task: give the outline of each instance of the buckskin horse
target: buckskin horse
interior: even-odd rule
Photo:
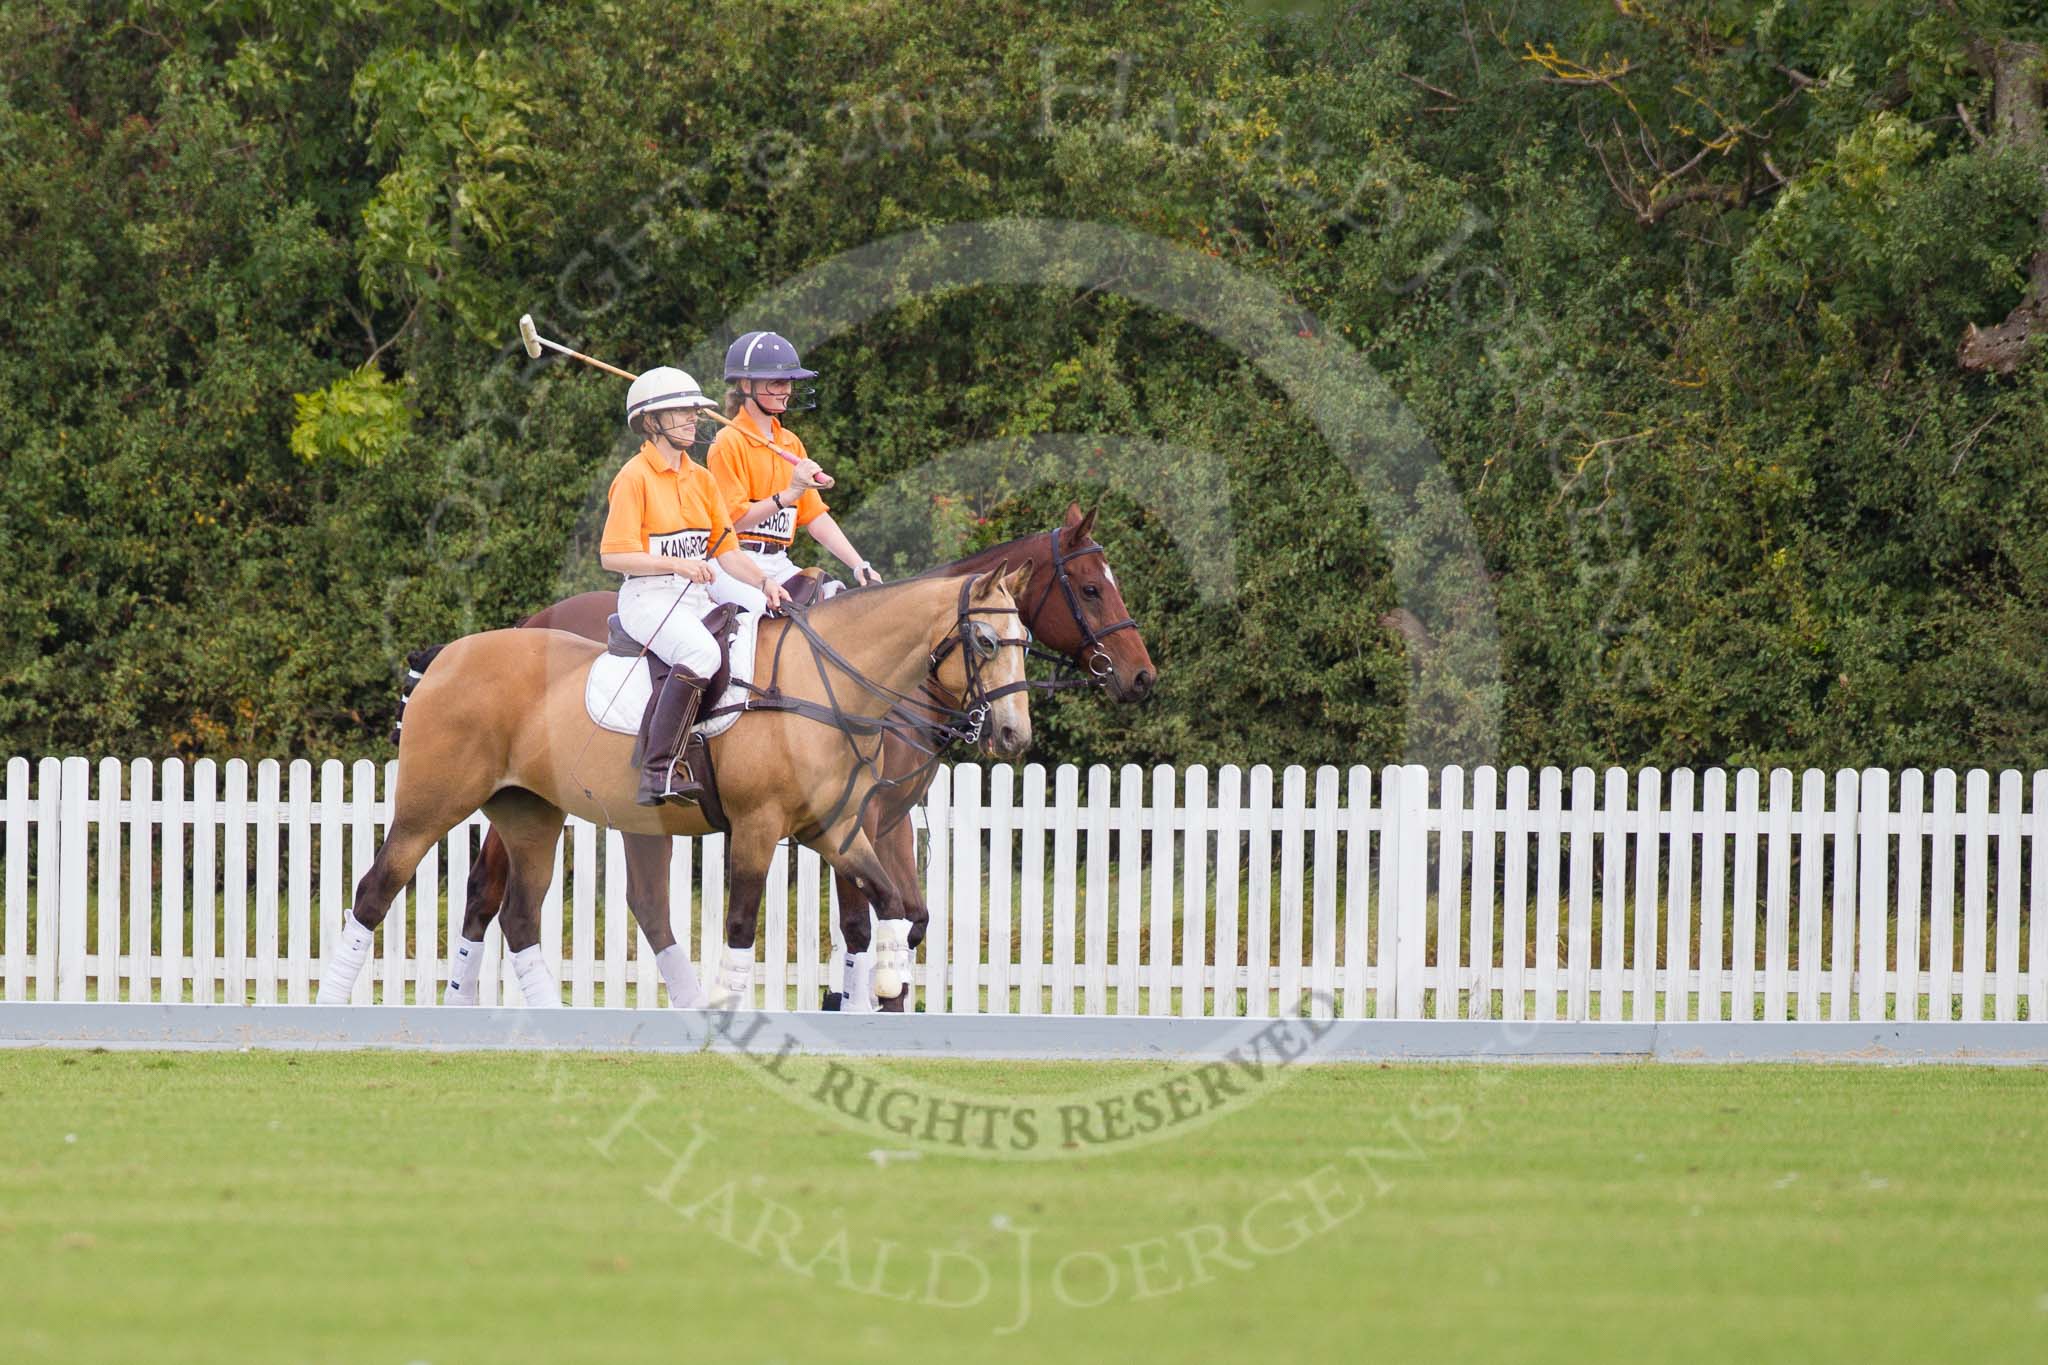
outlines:
[[[774,849],[793,836],[876,901],[888,963],[877,957],[877,976],[888,983],[906,972],[920,933],[859,821],[876,783],[879,744],[898,724],[888,714],[929,678],[952,695],[983,711],[980,739],[992,755],[1015,757],[1030,745],[1024,636],[1016,603],[1033,576],[1030,566],[1002,566],[966,577],[922,577],[843,593],[788,618],[763,620],[754,658],[773,661],[767,687],[751,686],[745,714],[709,744],[719,797],[729,823],[726,957],[751,963],[761,900]],[[585,709],[585,678],[605,647],[559,630],[507,629],[464,637],[437,652],[405,701],[393,815],[385,841],[356,889],[352,918],[323,972],[319,1002],[345,1003],[367,954],[368,940],[430,846],[481,806],[503,844],[509,865],[503,909],[506,941],[520,951],[538,943],[540,902],[552,879],[554,855],[567,815],[661,839],[712,832],[701,807],[635,805],[637,770],[628,757],[634,738],[598,728]],[[736,988],[722,981],[710,1003],[725,1004]],[[865,952],[869,936],[864,921],[850,947]]]
[[[1069,504],[1062,526],[992,547],[922,576],[948,576],[985,571],[1002,562],[1030,565],[1036,590],[1022,599],[1023,623],[1035,640],[1079,676],[1033,686],[1099,685],[1119,702],[1139,702],[1150,696],[1158,676],[1140,631],[1130,617],[1102,546],[1091,538],[1097,512]],[[938,695],[904,707],[917,726],[886,733],[881,768],[887,780],[862,816],[862,825],[902,901],[919,943],[929,919],[917,867],[915,837],[907,815],[926,795],[932,779],[931,751],[942,737],[945,711],[959,706],[959,696],[928,682]],[[627,904],[645,936],[649,953],[661,953],[675,943],[670,908],[670,845],[667,838],[626,833],[623,838]],[[481,942],[506,893],[510,860],[494,829],[483,841],[471,871],[462,933],[471,942]],[[616,593],[590,592],[559,601],[519,623],[522,628],[564,630],[600,643],[607,638],[607,619],[616,609]],[[852,878],[835,871],[842,939],[850,952],[861,952],[868,937],[870,898]],[[908,991],[880,1000],[883,1009],[902,1009]]]

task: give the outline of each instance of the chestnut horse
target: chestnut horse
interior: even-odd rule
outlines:
[[[996,756],[1020,755],[1030,743],[1023,633],[1016,604],[1033,570],[1003,567],[966,578],[924,578],[848,592],[808,608],[801,619],[761,622],[754,682],[771,685],[709,749],[728,823],[727,961],[750,965],[761,899],[775,847],[794,836],[875,899],[891,961],[888,980],[907,970],[915,929],[857,816],[879,776],[876,761],[888,713],[927,679],[987,710],[982,742]],[[429,847],[481,806],[509,855],[504,934],[516,952],[537,944],[540,902],[552,880],[554,856],[567,814],[646,836],[705,835],[711,826],[697,806],[638,807],[632,737],[597,728],[585,708],[585,681],[604,647],[561,631],[512,629],[464,637],[438,652],[406,700],[393,815],[385,841],[357,888],[351,917],[322,976],[320,1003],[345,1003],[366,956],[369,938]],[[715,1005],[739,991],[729,972],[711,997]],[[869,946],[864,923],[855,950]]]
[[[1103,686],[1114,700],[1136,702],[1150,697],[1157,674],[1139,630],[1129,616],[1102,547],[1091,536],[1097,513],[1070,504],[1061,527],[997,545],[923,576],[942,576],[985,571],[1000,563],[1030,564],[1035,591],[1022,601],[1024,624],[1036,641],[1083,671],[1083,682]],[[932,778],[929,759],[938,739],[891,731],[886,737],[881,769],[892,784],[877,793],[861,820],[921,942],[928,920],[908,812],[924,799]],[[626,901],[654,954],[677,942],[670,924],[670,842],[663,837],[625,834]],[[480,943],[505,896],[509,863],[502,842],[493,831],[485,837],[470,873],[462,937]],[[521,627],[564,630],[601,643],[607,638],[607,620],[616,610],[616,593],[592,592],[563,599],[521,622]],[[843,938],[852,953],[866,940],[871,898],[849,877],[834,871]],[[904,710],[936,731],[940,714],[933,705],[911,705]],[[945,707],[958,706],[958,695],[947,691],[935,699]],[[883,1008],[901,1008],[906,994],[882,999]]]

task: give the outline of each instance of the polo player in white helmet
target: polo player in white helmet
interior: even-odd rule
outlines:
[[[708,472],[688,457],[701,409],[717,406],[685,371],[661,366],[637,377],[627,395],[626,422],[644,443],[613,479],[600,550],[602,567],[625,576],[618,595],[620,623],[672,669],[652,703],[638,802],[643,805],[697,802],[702,790],[692,775],[676,773],[676,760],[720,656],[719,646],[700,619],[716,602],[739,601],[763,611],[787,601],[787,593],[737,544],[724,493]]]
[[[856,584],[880,583],[881,577],[861,556],[828,511],[818,489],[831,485],[796,435],[781,424],[786,412],[815,407],[814,388],[796,384],[816,378],[817,372],[802,366],[794,345],[774,332],[757,331],[744,334],[728,348],[724,374],[730,385],[725,409],[735,422],[720,432],[707,455],[706,466],[722,488],[740,545],[754,556],[766,574],[780,584],[798,572],[788,553],[800,528],[854,572]],[[776,447],[797,457],[793,468],[783,462]],[[830,595],[842,585],[827,578],[823,595]]]

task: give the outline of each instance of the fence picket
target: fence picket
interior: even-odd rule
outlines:
[[[1078,793],[1078,773],[1073,765],[1061,765],[1057,772],[1054,817],[1053,940],[1051,1014],[1064,1017],[1074,1013],[1076,978],[1076,907],[1075,882],[1079,810]]]
[[[1527,977],[1528,845],[1533,826],[1529,802],[1529,769],[1517,764],[1508,771],[1505,803],[1502,814],[1503,858],[1501,942],[1501,1019],[1519,1022],[1529,1017],[1525,995]]]
[[[1630,818],[1627,771],[1612,766],[1606,771],[1600,821],[1602,865],[1599,922],[1599,1017],[1603,1022],[1623,1019],[1623,958],[1627,943],[1626,920],[1628,905],[1627,829]]]
[[[1780,767],[1770,773],[1766,961],[1763,1018],[1773,1022],[1787,1019],[1790,961],[1788,900],[1792,867],[1793,773]],[[1804,775],[1798,810],[1799,889],[1798,958],[1800,973],[1796,999],[1796,1017],[1801,1020],[1818,1019],[1817,974],[1805,970],[1810,962],[1818,962],[1821,853],[1820,773],[1810,770]]]
[[[1901,832],[1898,845],[1898,922],[1897,975],[1892,1017],[1903,1022],[1920,1018],[1920,923],[1922,916],[1922,859],[1925,836],[1923,829],[1923,775],[1915,769],[1900,774],[1899,801]],[[2036,895],[2043,891],[2040,876],[2035,877]],[[2037,839],[2036,856],[2042,852]]]
[[[1014,933],[1012,912],[1015,814],[1014,804],[1015,770],[1010,764],[997,764],[990,767],[987,809],[989,837],[988,854],[989,900],[987,1009],[992,1013],[1010,1013],[1013,978]]]
[[[33,807],[36,821],[35,972],[35,998],[40,1001],[58,999],[64,894],[63,854],[60,845],[62,794],[66,782],[65,762],[47,756],[38,762]]]
[[[1964,943],[1962,965],[1962,1021],[1969,1022],[1982,1021],[1984,1006],[1988,901],[1987,860],[1990,820],[1988,771],[1972,768],[1967,775],[1964,823],[1965,870],[1964,875]]]
[[[1480,1019],[1496,1018],[1492,993],[1495,925],[1494,902],[1497,815],[1496,804],[1497,773],[1491,766],[1481,766],[1473,773],[1471,828],[1471,897],[1470,912],[1471,938],[1468,975],[1468,1017]]]
[[[954,766],[952,797],[953,819],[952,855],[954,892],[951,901],[950,929],[952,934],[951,993],[945,1008],[954,1013],[978,1013],[982,1011],[978,970],[983,951],[982,928],[983,885],[982,866],[982,772],[978,765],[968,763]],[[932,959],[935,970],[945,965],[943,958]]]
[[[569,822],[573,844],[571,914],[570,1004],[574,1007],[592,1007],[596,1001],[596,978],[598,931],[597,886],[599,879],[596,826],[580,819]],[[437,916],[430,913],[424,879],[420,888],[419,929],[423,967],[419,980],[419,994],[424,1001],[431,984],[424,965],[431,951],[425,947]]]
[[[1277,830],[1280,844],[1279,929],[1276,958],[1278,989],[1274,1013],[1280,1017],[1297,1017],[1300,1011],[1304,928],[1304,837],[1306,821],[1306,771],[1299,765],[1288,765],[1282,773],[1282,811]]]
[[[765,889],[760,930],[757,937],[763,1008],[780,1011],[789,1009],[788,993],[790,857],[794,845],[788,839],[777,843],[772,857]]]
[[[1567,1019],[1580,1023],[1591,1018],[1590,991],[1593,966],[1592,919],[1595,813],[1594,771],[1584,766],[1573,770],[1570,854],[1569,913],[1567,956]]]
[[[0,965],[4,965],[4,973],[0,973],[0,999],[18,1001],[26,998],[29,954],[28,915],[28,821],[30,766],[25,757],[10,757],[6,769],[5,806],[5,919],[0,925]]]
[[[311,913],[312,861],[311,814],[312,767],[310,763],[302,759],[291,762],[288,775],[286,908],[287,934],[285,969],[287,1002],[302,1005],[310,999],[309,965],[312,955],[312,920]],[[168,842],[172,818],[167,808],[165,830]],[[165,996],[170,999],[168,978]]]
[[[1462,918],[1462,888],[1464,873],[1462,818],[1464,810],[1464,773],[1461,766],[1453,764],[1441,770],[1439,809],[1436,960],[1434,974],[1436,988],[1432,1018],[1453,1019],[1460,1017]]]
[[[1335,1015],[1337,928],[1337,879],[1338,775],[1336,768],[1325,765],[1317,768],[1313,840],[1313,877],[1311,938],[1310,1017],[1327,1020]]]
[[[91,764],[81,756],[63,760],[59,844],[60,892],[61,902],[59,932],[58,999],[68,1002],[83,1002],[86,998],[88,935],[88,815],[91,805]]]
[[[1860,790],[1860,774],[1844,768],[1836,773],[1835,811],[1831,823],[1834,831],[1831,939],[1829,961],[1829,1020],[1839,1022],[1849,1018],[1855,948],[1854,939],[1857,907],[1856,874],[1859,865],[1856,852],[1857,807]]]
[[[216,801],[218,770],[213,759],[201,759],[194,765],[193,830],[193,858],[191,916],[193,943],[193,998],[196,1003],[213,1003],[220,977],[217,940],[216,891],[218,812]]]
[[[1954,951],[1953,932],[1955,905],[1956,774],[1946,767],[1935,773],[1929,875],[1930,897],[1929,932],[1929,1020],[1948,1021],[1954,1017]]]
[[[162,920],[160,937],[161,999],[175,1004],[184,1001],[187,958],[185,951],[185,881],[187,865],[185,854],[185,825],[188,815],[185,799],[185,763],[174,756],[165,761],[161,772],[162,848],[161,872]]]
[[[1726,943],[1724,894],[1728,828],[1725,769],[1715,768],[1707,771],[1702,784],[1700,876],[1700,954],[1699,1017],[1703,1022],[1723,1019],[1724,947]]]
[[[1562,856],[1563,800],[1562,771],[1555,767],[1545,767],[1540,773],[1540,797],[1537,815],[1538,855],[1538,885],[1535,972],[1536,1001],[1534,1018],[1539,1022],[1557,1019],[1560,938],[1560,868]]]
[[[1734,827],[1735,836],[1733,891],[1731,901],[1731,962],[1730,1019],[1746,1022],[1756,1018],[1755,951],[1759,775],[1752,769],[1741,770],[1737,775]]]
[[[1426,980],[1425,969],[1428,930],[1427,823],[1425,816],[1428,801],[1429,771],[1421,765],[1405,765],[1402,770],[1401,789],[1399,903],[1396,952],[1399,961],[1398,1018],[1415,1021],[1424,1017]]]
[[[1021,924],[1019,946],[1019,1013],[1037,1016],[1045,1011],[1046,951],[1045,887],[1044,868],[1046,824],[1045,811],[1046,774],[1043,765],[1031,764],[1023,772],[1020,865]]]
[[[1345,893],[1341,1014],[1346,1020],[1366,1017],[1370,932],[1371,857],[1370,844],[1371,770],[1358,764],[1349,770],[1344,827],[1345,851]],[[1193,808],[1203,803],[1191,781],[1189,801],[1191,850],[1194,846]],[[1188,874],[1190,881],[1200,881],[1200,866],[1191,859]],[[1200,906],[1199,891],[1191,895],[1191,905]]]
[[[99,763],[97,798],[95,805],[97,867],[95,910],[94,999],[98,1001],[118,1001],[121,997],[118,969],[120,946],[122,839],[120,811],[123,767],[119,759],[107,757]]]
[[[795,1008],[804,1010],[815,1009],[822,1000],[821,925],[821,878],[824,864],[816,852],[808,847],[797,846],[797,919],[795,943]]]
[[[329,759],[321,764],[320,804],[318,939],[321,959],[309,965],[309,976],[317,978],[323,970],[325,960],[332,952],[342,925],[343,907],[342,875],[346,845],[344,837],[345,769],[341,761]]]
[[[157,816],[154,801],[154,770],[150,759],[134,759],[129,768],[128,873],[128,920],[125,932],[128,944],[127,999],[136,1003],[150,1002],[153,994],[154,884],[153,866],[154,832]]]
[[[1192,1019],[1209,1014],[1209,994],[1207,988],[1208,889],[1207,862],[1210,813],[1207,768],[1197,763],[1187,770],[1185,796],[1184,862],[1182,884],[1181,1014]]]
[[[1083,963],[1084,1011],[1091,1016],[1108,1013],[1108,998],[1111,909],[1109,898],[1112,798],[1110,769],[1097,763],[1089,768],[1086,814],[1086,910]]]
[[[1147,947],[1147,1013],[1155,1017],[1172,1014],[1175,842],[1173,826],[1176,809],[1174,768],[1164,764],[1153,767],[1151,790],[1152,798],[1148,817],[1150,869],[1149,936]]]
[[[376,766],[368,760],[357,760],[350,767],[350,874],[348,880],[350,890],[349,917],[354,915],[353,889],[360,887],[372,861],[375,836],[374,810]],[[372,1003],[374,967],[367,961],[358,976],[350,997],[350,1003],[359,1005]]]
[[[1247,814],[1247,906],[1244,939],[1246,972],[1245,1017],[1262,1018],[1271,1016],[1271,984],[1270,959],[1273,933],[1271,911],[1273,808],[1271,767],[1259,764],[1251,768]]]
[[[1630,965],[1633,985],[1630,1017],[1639,1023],[1656,1019],[1656,973],[1659,936],[1659,877],[1661,842],[1659,828],[1662,805],[1660,771],[1652,766],[1638,772],[1634,833],[1635,842],[1632,961]]]
[[[1135,764],[1124,765],[1118,775],[1116,822],[1116,927],[1114,951],[1115,1013],[1126,1017],[1140,1013],[1140,987],[1143,938],[1141,916],[1145,866],[1141,823],[1144,780],[1142,770]]]
[[[1890,846],[1886,827],[1890,809],[1889,774],[1883,769],[1873,767],[1860,774],[1858,850],[1859,858],[1857,1016],[1866,1021],[1883,1018],[1885,975],[1889,944],[1887,932]]]
[[[1694,849],[1696,775],[1690,768],[1681,768],[1672,772],[1669,793],[1670,823],[1668,894],[1665,951],[1665,1001],[1663,1017],[1666,1021],[1687,1022],[1693,1017],[1690,996],[1692,881]]]
[[[278,896],[280,768],[275,759],[264,759],[257,766],[257,803],[251,815],[256,833],[255,896],[255,1003],[276,1004],[279,972],[279,900]]]
[[[926,863],[926,894],[929,919],[925,948],[927,993],[926,1008],[934,1013],[945,1010],[949,912],[951,892],[951,861],[956,840],[951,814],[953,781],[951,770],[943,765],[937,769],[927,796],[928,824],[928,851]],[[914,994],[905,1000],[906,1012],[917,1008]]]
[[[626,892],[626,866],[623,836],[617,829],[606,828],[603,837],[604,888],[602,926],[602,1001],[606,1008],[628,1008],[627,983],[631,960],[632,939],[637,929],[631,918]],[[453,905],[453,856],[451,851],[450,900]],[[688,953],[688,938],[686,934],[680,940]]]
[[[1242,771],[1235,765],[1223,765],[1216,773],[1217,796],[1214,931],[1214,994],[1212,1013],[1217,1017],[1237,1017],[1241,1012],[1238,985],[1238,966],[1240,958],[1239,883],[1244,814],[1241,809]]]
[[[2031,930],[2029,940],[2029,1020],[2038,1023],[2048,1018],[2048,950],[2044,950],[2042,926],[2048,917],[2048,770],[2036,772],[2032,785],[2030,915]],[[1903,934],[1907,921],[1902,905],[1901,929]],[[1916,993],[1910,991],[1905,998],[1914,999]]]
[[[2020,870],[2021,862],[2021,775],[2015,770],[2004,770],[1999,776],[1996,925],[1995,946],[1995,1019],[2003,1023],[2018,1019]]]

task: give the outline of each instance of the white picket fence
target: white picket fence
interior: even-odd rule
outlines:
[[[932,921],[913,984],[919,1007],[934,1012],[1537,1019],[2043,1019],[2048,1007],[2048,958],[2030,929],[2048,896],[2048,771],[2033,775],[2030,805],[2017,772],[1937,772],[1643,771],[1558,769],[1286,768],[1088,768],[943,768],[917,821]],[[0,999],[308,1002],[338,923],[388,821],[395,765],[14,759],[6,767]],[[627,911],[619,836],[572,820],[543,911],[543,941],[572,1004],[654,1008],[664,1003],[653,961]],[[390,913],[357,1002],[437,1002],[483,820],[452,830]],[[829,875],[807,849],[771,872],[757,950],[758,999],[769,1008],[816,1007],[838,936]],[[723,935],[722,839],[675,841],[672,922],[700,962],[715,962]],[[484,971],[485,999],[512,1003],[515,987],[494,928]]]

